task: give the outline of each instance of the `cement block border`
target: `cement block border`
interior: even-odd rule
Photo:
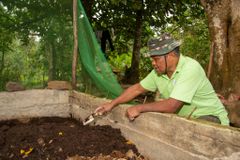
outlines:
[[[195,121],[182,118],[172,114],[150,113],[145,113],[140,116],[133,122],[129,122],[125,115],[126,108],[130,105],[121,105],[105,116],[100,118],[96,121],[96,125],[110,125],[116,128],[120,128],[124,136],[135,143],[141,153],[153,160],[159,160],[164,159],[172,160],[213,159],[217,160],[226,159],[240,159],[240,129],[207,123],[202,121]],[[30,90],[14,92],[0,92],[0,120],[53,116],[66,117],[73,117],[80,120],[84,119],[87,115],[94,111],[97,106],[108,101],[107,99],[100,98],[74,91],[68,91],[50,90],[46,89],[42,90]]]

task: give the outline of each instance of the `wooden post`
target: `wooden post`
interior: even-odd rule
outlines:
[[[78,53],[78,38],[77,34],[78,36],[77,25],[77,0],[73,0],[73,27],[74,43],[73,57],[72,66],[72,85],[73,89],[76,89],[76,69],[77,65]]]

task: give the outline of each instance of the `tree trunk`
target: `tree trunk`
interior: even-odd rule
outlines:
[[[72,64],[72,85],[73,89],[76,89],[76,69],[77,65],[78,51],[78,44],[77,29],[77,0],[73,0],[73,27],[74,43],[73,57]]]
[[[5,52],[3,49],[2,53],[1,64],[0,68],[1,66],[0,71],[0,89],[3,89],[4,87],[4,83],[3,74],[4,64],[4,60]]]
[[[56,69],[55,71],[56,65],[56,53],[55,44],[54,40],[49,40],[51,41],[49,45],[49,51],[50,49],[49,56],[49,60],[48,58],[49,62],[49,68],[48,81],[56,80]]]
[[[140,56],[141,42],[142,28],[142,24],[143,18],[142,20],[143,10],[141,9],[136,12],[136,23],[135,36],[133,50],[133,54],[131,64],[130,73],[126,75],[127,81],[127,83],[133,84],[139,81],[139,72]]]
[[[225,96],[231,92],[240,93],[240,62],[239,64],[240,56],[240,14],[239,10],[240,6],[240,0],[201,0],[202,5],[203,5],[208,18],[210,36],[211,40],[214,44],[214,50],[213,67],[211,72],[210,79],[213,85],[217,92],[222,92]]]

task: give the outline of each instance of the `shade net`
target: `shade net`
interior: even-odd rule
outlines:
[[[120,95],[123,90],[118,82],[116,77],[106,59],[97,40],[95,33],[94,33],[80,0],[78,0],[78,11],[77,9],[78,15],[78,42],[79,50],[80,70],[81,85],[83,85],[84,91],[94,95],[107,97],[108,98],[114,98]]]

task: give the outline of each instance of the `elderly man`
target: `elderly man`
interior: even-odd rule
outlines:
[[[132,120],[137,117],[142,113],[147,112],[154,112],[175,113],[180,116],[184,117],[188,117],[196,119],[198,118],[220,123],[223,125],[229,125],[229,120],[225,109],[214,90],[210,82],[207,78],[203,69],[198,62],[191,58],[184,56],[179,53],[179,49],[180,43],[174,39],[168,34],[164,34],[159,38],[153,39],[149,41],[150,56],[152,61],[153,70],[141,82],[134,85],[125,90],[120,96],[108,103],[101,105],[94,112],[101,114],[110,111],[119,104],[127,102],[133,99],[137,96],[145,92],[150,91],[154,92],[158,90],[160,93],[160,98],[163,100],[145,104],[136,105],[128,108],[126,113],[129,119]]]

